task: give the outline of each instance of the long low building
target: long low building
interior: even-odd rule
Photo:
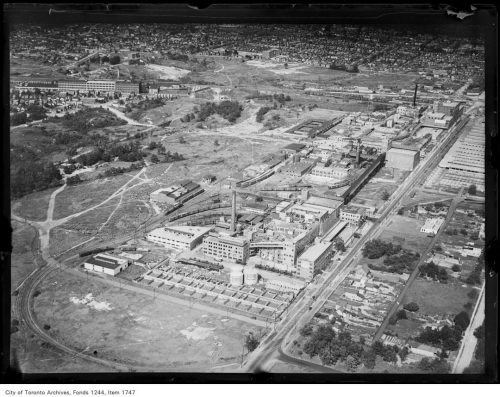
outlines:
[[[168,227],[163,227],[155,229],[146,235],[147,240],[165,247],[183,250],[191,250],[201,243],[203,238],[211,229],[210,227],[175,226]]]
[[[127,268],[130,260],[107,254],[100,253],[96,255],[85,260],[84,264],[84,268],[91,271],[108,274],[109,275],[115,276],[122,271]]]

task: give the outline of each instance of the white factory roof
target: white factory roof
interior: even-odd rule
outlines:
[[[175,236],[176,239],[187,243],[191,242],[191,241],[200,237],[209,232],[213,228],[206,227],[180,226],[171,226],[167,227],[163,227],[155,229],[149,233],[161,237],[170,237]]]
[[[308,248],[300,257],[301,260],[306,260],[312,262],[313,262],[319,258],[325,251],[331,247],[331,243],[318,243]]]
[[[413,154],[417,152],[414,150],[405,149],[397,148],[392,148],[387,152],[393,153],[408,154]]]

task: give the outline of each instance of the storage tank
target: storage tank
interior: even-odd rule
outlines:
[[[257,284],[258,280],[258,274],[257,269],[253,268],[246,268],[244,271],[244,280],[246,285],[252,285]]]
[[[241,286],[243,283],[243,273],[239,270],[232,270],[230,274],[230,284],[234,286]]]

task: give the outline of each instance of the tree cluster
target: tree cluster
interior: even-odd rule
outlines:
[[[379,239],[374,239],[367,242],[363,248],[362,251],[363,256],[372,259],[376,259],[380,258],[385,255],[393,255],[398,253],[402,250],[400,245],[395,245],[389,242],[385,242]]]
[[[483,269],[482,256],[483,255],[481,255],[478,262],[474,268],[465,281],[467,284],[472,285],[480,284],[481,282],[481,274]]]
[[[60,185],[62,177],[58,169],[52,162],[42,159],[31,149],[24,147],[12,145],[10,155],[11,197],[15,199],[36,191],[42,190]]]
[[[396,362],[398,353],[404,358],[408,353],[408,349],[404,350],[400,350],[397,346],[386,346],[379,342],[375,342],[372,347],[366,348],[363,341],[357,342],[353,340],[349,332],[341,332],[337,335],[330,325],[320,325],[314,330],[310,324],[303,327],[300,331],[302,336],[309,336],[303,347],[304,353],[308,354],[311,358],[317,356],[320,358],[323,365],[334,365],[338,362],[345,362],[349,371],[353,371],[361,364],[370,369],[374,368],[376,361],[376,357],[379,356],[385,361],[390,362]]]
[[[87,109],[82,109],[77,112],[71,114],[67,113],[61,118],[52,118],[50,122],[61,122],[68,129],[76,131],[78,133],[85,134],[93,129],[124,125],[126,122],[118,118],[113,114],[105,109],[95,108],[85,108]]]
[[[27,123],[28,122],[45,119],[47,117],[47,113],[46,109],[39,105],[32,104],[28,106],[25,112],[18,112],[13,114],[10,119],[10,125],[15,126]]]
[[[198,121],[204,121],[210,116],[214,114],[218,114],[222,117],[231,122],[234,122],[240,116],[243,109],[242,105],[236,101],[223,101],[218,104],[211,102],[207,102],[201,105],[198,114]]]
[[[432,262],[422,264],[419,269],[421,275],[425,276],[442,283],[446,283],[448,279],[448,274],[445,268],[441,267],[437,265],[431,261]]]
[[[271,108],[266,106],[265,107],[261,107],[258,111],[256,115],[256,121],[260,123],[261,121],[262,123],[265,114],[271,110]]]
[[[451,327],[446,325],[439,329],[433,329],[430,327],[426,327],[415,339],[416,341],[438,347],[448,351],[454,351],[458,349],[462,338],[463,329],[456,325]]]

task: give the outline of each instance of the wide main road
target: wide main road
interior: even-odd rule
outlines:
[[[274,351],[285,342],[288,334],[302,324],[306,324],[324,304],[330,295],[338,286],[352,269],[355,263],[355,256],[359,255],[361,248],[377,232],[379,227],[389,215],[397,210],[397,206],[404,195],[435,167],[456,140],[461,130],[469,120],[467,116],[451,128],[446,136],[417,167],[393,194],[378,220],[360,240],[351,248],[339,267],[325,273],[323,281],[316,287],[312,284],[307,288],[301,298],[297,300],[287,311],[282,321],[276,325],[277,329],[264,338],[259,347],[250,354],[243,366],[243,370],[253,372],[260,370],[273,355]],[[312,304],[311,296],[317,297]]]

